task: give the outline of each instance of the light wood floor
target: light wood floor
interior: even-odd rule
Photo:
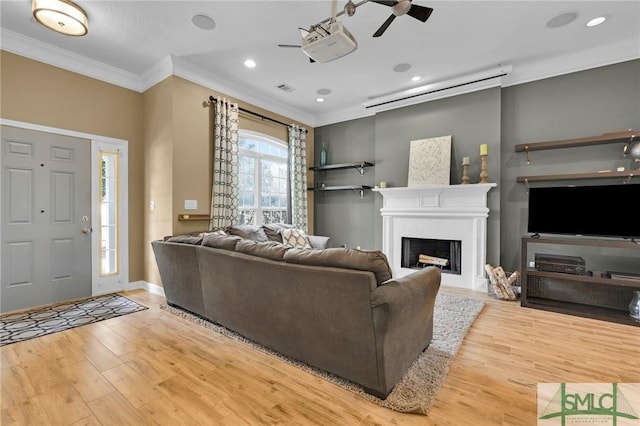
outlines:
[[[145,425],[243,425],[266,424],[319,425],[536,425],[536,383],[541,382],[640,382],[640,328],[521,308],[518,303],[491,300],[479,293],[443,288],[442,292],[463,294],[486,299],[487,305],[468,334],[428,416],[398,413],[372,404],[345,390],[281,361],[158,309],[164,298],[142,291],[127,292],[123,295],[149,306],[148,310],[1,348],[1,425]]]

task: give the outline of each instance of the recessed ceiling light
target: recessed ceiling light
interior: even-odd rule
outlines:
[[[200,29],[205,30],[213,30],[216,25],[215,21],[210,17],[206,15],[202,14],[197,14],[192,17],[192,21],[193,25]]]
[[[245,59],[244,65],[248,68],[255,68],[256,66],[256,62],[251,59],[247,59],[246,61]]]
[[[319,98],[316,98],[316,102],[321,103],[325,101],[325,99],[321,97],[317,97]]]
[[[421,80],[421,77],[419,76],[413,76],[411,79],[411,81],[416,82]]]
[[[575,12],[565,12],[550,19],[545,25],[549,28],[558,28],[567,25],[572,22],[577,18],[578,14]]]
[[[316,93],[320,95],[328,95],[332,93],[331,89],[325,88],[321,88],[323,89],[318,89]]]
[[[586,25],[588,26],[586,27],[592,27],[597,26],[605,22],[607,18],[603,16],[601,16],[590,20]]]
[[[411,65],[407,63],[403,63],[395,66],[394,66],[393,70],[396,72],[400,73],[405,72],[411,69]]]

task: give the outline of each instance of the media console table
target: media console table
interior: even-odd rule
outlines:
[[[635,291],[640,290],[640,278],[632,276],[640,273],[640,245],[631,241],[619,240],[576,238],[557,238],[545,237],[535,238],[528,236],[522,238],[521,264],[522,306],[631,325],[640,326],[640,323],[635,321],[629,316],[628,307]],[[544,253],[552,248],[557,254],[574,254],[578,250],[583,251],[591,257],[586,259],[588,271],[592,273],[590,265],[611,265],[612,270],[617,270],[618,260],[636,270],[623,270],[629,273],[628,278],[621,274],[610,278],[602,268],[594,275],[576,275],[568,273],[541,271],[532,267],[530,256],[537,251]]]

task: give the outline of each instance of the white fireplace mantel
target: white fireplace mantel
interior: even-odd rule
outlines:
[[[462,241],[461,257],[462,261],[461,274],[442,273],[442,284],[478,290],[486,289],[487,284],[484,275],[484,267],[486,263],[486,226],[489,209],[487,205],[487,194],[490,189],[497,186],[495,183],[477,184],[389,188],[373,189],[383,195],[383,206],[380,210],[383,220],[382,250],[388,257],[394,276],[400,277],[416,271],[413,269],[401,267],[401,253],[402,237],[449,240],[457,240]]]

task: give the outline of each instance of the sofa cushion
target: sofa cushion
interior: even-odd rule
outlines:
[[[168,237],[166,240],[168,242],[172,242],[188,244],[199,245],[203,242],[203,237],[198,235],[199,236],[189,235],[191,234],[186,234],[184,235],[180,235]]]
[[[310,242],[305,232],[301,230],[295,229],[281,229],[280,232],[282,239],[283,244],[287,245],[291,247],[306,249],[311,249],[312,247]]]
[[[230,235],[221,235],[213,233],[205,236],[202,241],[202,245],[226,250],[234,251],[237,243],[243,240],[243,238],[238,236]]]
[[[236,244],[235,251],[273,260],[282,261],[284,257],[284,255],[290,248],[280,243],[273,241],[259,242],[243,239]]]
[[[294,228],[294,225],[282,223],[273,223],[271,224],[266,224],[262,226],[263,229],[266,235],[269,240],[278,242],[282,243],[282,237],[280,233],[281,229],[290,229]]]
[[[370,271],[374,273],[376,278],[377,284],[380,285],[392,278],[392,273],[386,255],[380,251],[365,251],[353,249],[339,248],[332,248],[321,250],[308,250],[293,248],[284,253],[284,262],[317,266],[325,266],[366,271]]]
[[[247,239],[255,241],[269,241],[266,234],[262,227],[255,225],[231,225],[225,228],[225,232],[230,235],[235,235]]]

